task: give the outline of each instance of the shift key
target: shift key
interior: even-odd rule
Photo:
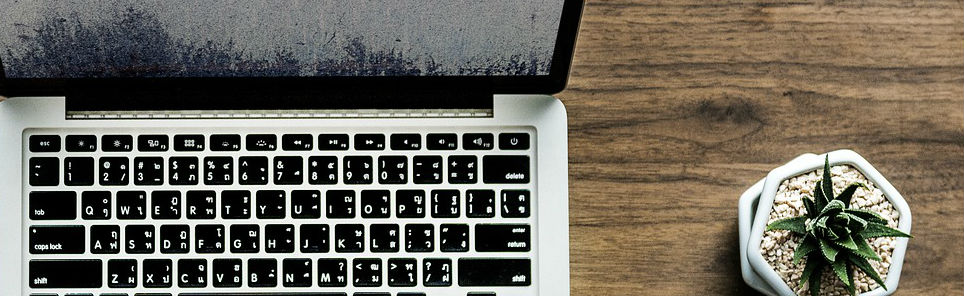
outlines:
[[[84,226],[74,225],[68,226],[31,226],[29,229],[29,252],[32,254],[83,254],[84,252],[86,243]]]
[[[476,224],[475,229],[476,251],[481,252],[526,252],[530,250],[530,226],[526,224]]]
[[[29,263],[29,286],[36,289],[49,288],[64,288],[68,289],[81,288],[98,288],[102,287],[103,268],[101,260],[31,260]]]

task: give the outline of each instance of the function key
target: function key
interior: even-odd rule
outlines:
[[[103,135],[102,138],[102,150],[105,152],[127,152],[132,151],[133,147],[133,136],[129,135]]]
[[[224,134],[220,135],[210,135],[210,146],[212,151],[239,151],[241,146],[241,142],[240,135],[234,134]]]
[[[66,138],[65,149],[69,152],[92,152],[96,151],[97,147],[97,140],[96,136],[92,135],[67,135]]]
[[[467,133],[463,135],[463,148],[466,150],[491,150],[494,146],[494,138],[492,134],[488,133]]]
[[[61,148],[61,141],[60,136],[56,135],[33,135],[29,137],[29,147],[31,152],[59,152]]]
[[[282,137],[282,146],[283,150],[288,151],[309,151],[313,149],[313,139],[312,135],[306,134],[287,134]]]
[[[347,134],[321,134],[318,138],[318,145],[320,150],[348,150],[349,144],[349,138]]]
[[[392,134],[391,137],[391,150],[421,150],[421,136],[418,134]]]
[[[355,150],[383,150],[385,147],[385,139],[384,135],[380,134],[357,134],[354,136],[355,146]]]
[[[428,149],[433,150],[454,150],[457,148],[458,144],[457,134],[428,134],[426,139]]]
[[[167,135],[139,135],[138,138],[138,150],[145,152],[160,152],[167,151],[169,146],[169,139]]]
[[[204,151],[205,147],[205,139],[203,135],[174,135],[174,151]]]
[[[503,133],[499,135],[499,149],[506,150],[525,150],[529,149],[529,135],[525,133]]]
[[[249,151],[272,151],[276,150],[277,140],[276,135],[270,134],[254,134],[246,136],[246,149]]]

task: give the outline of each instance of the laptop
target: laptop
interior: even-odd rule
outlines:
[[[0,0],[0,109],[0,152],[5,162],[0,175],[0,295],[301,296],[569,295],[569,274],[566,110],[552,94],[565,88],[583,1],[557,0],[517,1],[204,1],[116,1],[84,2]]]

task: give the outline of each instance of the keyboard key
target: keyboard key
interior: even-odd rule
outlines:
[[[309,180],[309,184],[337,184],[338,180],[338,161],[336,156],[313,156],[308,158],[309,164],[308,168]]]
[[[29,229],[29,252],[32,254],[84,254],[86,242],[85,237],[85,230],[84,226],[74,225],[68,226],[31,226]]]
[[[529,166],[530,168],[529,156],[488,155],[483,157],[483,164],[484,168],[483,181],[489,184],[496,183],[519,184],[529,183]]]
[[[128,220],[142,220],[146,218],[147,210],[147,203],[146,192],[142,191],[120,191],[116,193],[117,215],[117,219]]]
[[[346,134],[321,134],[318,138],[318,144],[319,150],[326,151],[348,150],[349,146],[349,136]]]
[[[261,293],[239,292],[216,292],[214,293],[180,293],[176,296],[347,296],[347,294],[343,292],[280,292]],[[157,296],[155,295],[146,295],[149,296]],[[165,296],[171,296],[169,295],[162,295]],[[137,296],[142,296],[138,294]]]
[[[459,267],[459,286],[467,287],[484,286],[527,286],[531,285],[531,263],[530,259],[491,259],[463,258],[458,261]]]
[[[282,261],[283,274],[282,277],[282,283],[284,287],[311,287],[312,283],[312,263],[311,259],[289,258]]]
[[[431,190],[432,200],[432,218],[458,218],[460,215],[460,192],[457,190]]]
[[[491,218],[495,216],[495,194],[493,190],[466,190],[466,216],[470,218]]]
[[[277,148],[277,136],[272,134],[252,134],[246,136],[245,139],[246,144],[245,147],[248,151],[275,151]]]
[[[426,294],[425,293],[409,292],[400,292],[402,293],[397,293],[396,296],[426,296]]]
[[[375,258],[357,258],[352,260],[353,268],[353,286],[358,287],[377,287],[381,286],[382,278],[382,272],[381,259]]]
[[[231,287],[238,288],[242,286],[242,279],[244,278],[242,260],[240,259],[214,259],[212,262],[212,286],[218,288],[229,288]]]
[[[204,176],[204,185],[233,185],[233,175],[234,171],[233,166],[233,157],[204,157],[204,164],[205,171]]]
[[[251,215],[251,195],[250,191],[244,191],[232,190],[230,191],[222,191],[221,196],[222,212],[221,217],[225,219],[249,219]]]
[[[232,134],[222,134],[218,135],[210,135],[210,151],[239,151],[241,147],[241,140],[240,135]]]
[[[448,156],[448,179],[450,184],[472,184],[477,183],[477,157],[469,155],[470,156]]]
[[[525,224],[475,224],[475,249],[479,252],[526,252],[530,251],[530,226]]]
[[[373,160],[371,156],[346,156],[343,158],[344,164],[344,184],[372,184],[372,173],[373,169],[372,162]]]
[[[285,191],[279,190],[261,190],[256,192],[256,199],[257,205],[256,212],[258,219],[280,219],[285,218]]]
[[[92,135],[67,135],[66,138],[65,145],[64,145],[67,152],[95,152],[97,149],[97,140],[96,136]]]
[[[364,225],[358,224],[340,224],[335,226],[335,251],[339,253],[359,253],[364,251]]]
[[[391,143],[390,144],[392,150],[421,150],[421,135],[417,134],[393,134],[390,139]]]
[[[406,252],[434,252],[434,225],[430,224],[407,224],[405,227],[405,232]]]
[[[439,226],[440,238],[439,247],[442,252],[468,252],[469,250],[468,243],[469,245],[469,226],[465,224],[443,224]]]
[[[424,275],[423,282],[423,286],[430,287],[446,287],[452,285],[452,263],[451,259],[423,259],[423,271]]]
[[[318,264],[318,287],[345,287],[347,284],[347,260],[343,258],[323,258],[317,260]]]
[[[124,237],[126,240],[125,246],[127,254],[149,254],[154,253],[155,239],[155,229],[153,225],[126,225]]]
[[[102,287],[103,267],[101,260],[30,260],[29,265],[28,278],[29,286],[36,289],[41,288],[62,288],[67,289],[94,288],[98,288]],[[80,270],[85,272],[76,272]]]
[[[276,259],[248,259],[248,287],[276,287],[277,285],[278,267]]]
[[[502,217],[507,218],[526,218],[530,216],[530,211],[529,190],[503,190],[501,199],[502,207]]]
[[[413,156],[413,179],[415,184],[442,184],[442,179],[443,162],[441,156]]]
[[[260,231],[259,225],[230,225],[231,245],[231,252],[236,253],[256,253],[259,251]]]
[[[299,156],[280,156],[278,157],[274,157],[274,183],[278,185],[299,185],[304,182],[303,169],[303,158]]]
[[[313,148],[313,136],[309,134],[287,134],[282,136],[282,149],[286,151],[311,151]]]
[[[463,149],[468,150],[489,150],[493,149],[494,145],[494,139],[493,134],[489,133],[467,133],[462,136],[463,145]]]
[[[138,138],[138,150],[142,152],[161,152],[168,151],[169,147],[169,137],[166,135],[139,135]]]
[[[429,134],[426,136],[427,148],[430,150],[453,150],[457,149],[458,145],[458,138],[456,134]]]
[[[327,218],[331,219],[346,218],[355,218],[355,191],[351,190],[328,190],[326,193],[326,203],[328,206],[326,214]]]
[[[426,205],[425,191],[421,190],[398,190],[396,193],[396,214],[398,218],[424,218]]]
[[[60,176],[59,175],[59,159],[55,157],[31,157],[28,162],[29,167],[28,171],[29,175],[29,184],[32,186],[55,186],[59,185]]]
[[[129,159],[126,157],[102,157],[100,160],[100,185],[109,186],[119,186],[128,185],[129,181]]]
[[[155,191],[151,193],[152,219],[180,219],[181,215],[181,191]]]
[[[181,259],[177,261],[178,278],[177,276],[178,283],[178,287],[183,288],[202,288],[207,286],[207,259]]]
[[[399,252],[399,226],[396,224],[372,224],[370,227],[370,246],[371,252]]]
[[[417,267],[417,260],[412,258],[392,258],[388,260],[388,286],[393,287],[414,287],[417,283],[418,276]]]
[[[118,254],[120,250],[120,227],[117,225],[94,225],[90,227],[90,249],[92,254]]]
[[[173,262],[169,259],[146,259],[142,261],[143,273],[143,286],[147,288],[171,288],[173,283],[172,277],[173,269]]]
[[[42,153],[43,152],[59,152],[61,148],[61,140],[60,136],[56,135],[33,135],[29,137],[29,150],[32,152]]]
[[[161,157],[136,157],[134,160],[134,185],[145,185],[152,186],[163,185],[164,178],[164,174],[163,170],[164,166],[164,159]]]
[[[215,191],[188,191],[186,194],[186,205],[187,213],[186,215],[188,219],[212,219],[216,218],[216,211],[217,207],[216,203],[217,199]]]
[[[34,191],[29,193],[29,215],[31,220],[72,220],[76,219],[77,205],[77,201],[76,192],[42,191]]]
[[[316,190],[295,190],[291,192],[291,207],[292,205],[291,214],[292,218],[301,219],[316,219],[321,217],[321,206],[320,191]]]
[[[361,193],[361,216],[364,218],[389,218],[391,213],[390,190],[363,190]]]
[[[354,137],[355,146],[355,150],[363,151],[364,150],[385,150],[385,136],[381,134],[356,134]]]
[[[108,261],[107,268],[108,271],[107,276],[108,287],[113,288],[133,288],[137,286],[137,279],[138,275],[137,270],[137,260],[131,259],[113,259]]]
[[[380,184],[406,184],[407,182],[408,169],[407,164],[407,157],[403,156],[380,156],[378,159],[378,178]]]
[[[265,253],[290,253],[294,252],[294,240],[295,233],[294,226],[289,224],[282,224],[278,225],[265,225]]]
[[[89,186],[94,184],[94,159],[91,157],[66,157],[64,160],[64,184],[68,186]]]
[[[302,224],[300,227],[300,233],[301,245],[300,249],[302,253],[328,253],[330,248],[329,245],[329,226],[324,224]]]
[[[160,228],[161,253],[164,254],[189,253],[190,249],[190,226],[186,225],[161,225]]]
[[[199,170],[197,157],[169,157],[169,164],[170,169],[169,174],[169,184],[174,185],[198,185],[198,170]]]
[[[225,225],[195,225],[195,253],[224,253]]]
[[[173,143],[175,151],[185,151],[189,152],[194,151],[205,151],[205,139],[203,135],[175,135],[174,138],[174,143]]]
[[[101,139],[101,144],[103,152],[128,152],[132,151],[133,147],[133,137],[130,135],[104,135]]]
[[[269,176],[268,168],[269,166],[267,157],[239,157],[239,168],[238,172],[239,176],[239,184],[244,185],[264,185],[268,184]]]

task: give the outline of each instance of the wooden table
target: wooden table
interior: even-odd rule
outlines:
[[[753,295],[740,276],[736,216],[738,195],[773,168],[803,153],[849,148],[861,153],[906,196],[913,212],[913,230],[898,295],[961,295],[964,291],[964,4],[960,1],[824,1],[787,4],[758,1],[709,1],[695,0],[649,1],[587,1],[568,89],[558,95],[569,108],[571,294],[577,295]]]

